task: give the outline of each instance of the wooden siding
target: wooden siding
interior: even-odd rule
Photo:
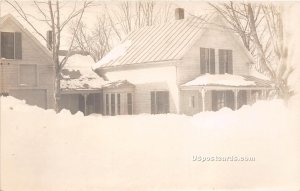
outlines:
[[[133,98],[133,110],[134,114],[145,113],[151,113],[151,91],[169,91],[170,111],[172,113],[179,113],[179,92],[178,87],[176,83],[176,66],[167,66],[169,67],[146,68],[125,70],[121,71],[111,71],[106,73],[107,78],[113,81],[118,80],[122,80],[126,79],[131,83],[135,85],[134,93]]]
[[[4,74],[1,80],[3,80],[4,87],[0,87],[0,89],[4,89],[7,91],[14,91],[20,89],[25,89],[46,90],[47,94],[46,96],[47,100],[47,108],[54,108],[54,83],[55,79],[54,66],[52,60],[50,56],[40,49],[40,46],[33,41],[30,36],[28,36],[25,32],[20,29],[18,25],[14,23],[10,18],[0,27],[1,32],[22,32],[22,59],[18,60],[14,59],[5,60],[5,62],[9,62],[10,65],[1,66]],[[36,71],[37,81],[36,85],[26,86],[20,86],[20,65],[24,64],[36,65],[37,70]],[[34,91],[31,92],[34,94]]]
[[[178,85],[180,85],[194,79],[200,75],[200,47],[207,48],[211,48],[215,49],[215,61],[216,65],[215,70],[215,74],[219,73],[219,49],[229,49],[233,51],[233,74],[240,75],[249,75],[250,71],[249,70],[249,63],[252,61],[248,59],[248,55],[237,41],[239,37],[234,38],[233,34],[229,32],[219,28],[220,29],[210,29],[206,30],[191,48],[189,51],[187,51],[178,67],[178,77],[177,81]]]

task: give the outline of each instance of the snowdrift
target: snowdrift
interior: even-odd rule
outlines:
[[[216,189],[294,189],[300,189],[299,146],[299,133],[295,113],[286,108],[282,101],[278,100],[258,102],[252,106],[245,106],[236,112],[226,108],[216,112],[207,112],[198,114],[192,117],[172,114],[162,115],[145,115],[112,117],[97,115],[84,117],[82,113],[71,115],[70,111],[64,110],[57,114],[52,110],[44,110],[34,106],[28,106],[23,102],[10,97],[2,98],[1,114],[2,148],[1,161],[2,189],[6,191],[63,190],[133,190]],[[255,161],[194,161],[194,156],[203,157],[254,157]]]

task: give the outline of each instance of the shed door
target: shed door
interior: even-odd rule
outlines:
[[[37,90],[31,89],[25,89],[23,90],[10,90],[9,93],[12,96],[18,99],[25,100],[27,104],[31,105],[35,105],[45,109],[47,109],[47,101],[46,90],[42,90],[38,89]]]

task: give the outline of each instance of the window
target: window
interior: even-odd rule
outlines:
[[[191,96],[189,100],[189,107],[195,108],[195,96]]]
[[[242,107],[242,106],[247,104],[247,91],[245,90],[240,90],[238,93],[237,102],[238,100],[238,107],[237,107],[238,109]]]
[[[152,91],[151,94],[151,114],[156,114],[169,113],[169,92],[167,91]]]
[[[117,115],[120,115],[121,104],[120,101],[121,103],[120,95],[118,92],[117,97]]]
[[[25,64],[20,64],[19,67],[19,77],[20,75],[19,84],[22,86],[36,86],[37,84],[37,66],[32,64],[33,65]]]
[[[131,115],[133,114],[133,110],[132,97],[132,93],[127,93],[127,106],[128,114]]]
[[[13,33],[14,32],[1,32],[1,58],[12,59],[22,59],[22,37],[21,33],[17,32]]]
[[[106,115],[110,115],[109,108],[109,94],[106,94],[105,97],[105,111]]]
[[[115,94],[111,94],[111,115],[115,115]]]
[[[214,74],[215,74],[215,51],[214,49],[206,48],[200,48],[200,73],[203,74],[207,73]]]
[[[126,97],[125,99],[126,94],[120,93],[107,93],[109,94],[105,94],[105,114],[108,115],[113,115],[111,116],[117,115],[126,114],[126,108],[127,110],[127,114],[131,115],[132,113],[133,115],[133,102],[132,93],[127,93],[127,104],[126,101]],[[123,98],[124,95],[124,100]],[[127,105],[127,109],[126,107]]]
[[[219,52],[219,73],[222,74],[226,73],[231,74],[233,74],[232,54],[232,50],[230,50],[220,49]]]

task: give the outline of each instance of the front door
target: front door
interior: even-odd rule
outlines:
[[[225,107],[231,108],[233,111],[234,107],[234,95],[233,91],[229,90],[225,90],[227,91],[212,91],[212,109],[213,111],[217,111],[222,108]]]

